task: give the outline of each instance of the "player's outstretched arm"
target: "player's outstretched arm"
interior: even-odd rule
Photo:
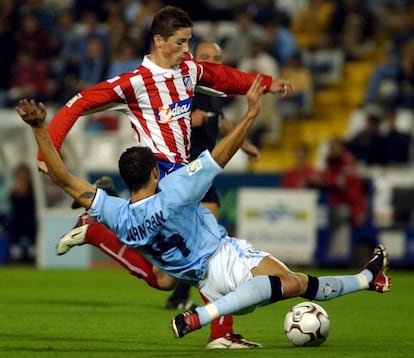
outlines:
[[[22,99],[16,109],[17,112],[24,121],[32,127],[33,133],[49,170],[49,174],[54,181],[66,192],[78,202],[82,207],[89,208],[96,192],[96,187],[82,179],[74,176],[69,173],[57,152],[53,144],[47,131],[45,121],[47,114],[45,106],[41,103],[38,104],[33,100]]]
[[[221,140],[212,151],[212,156],[219,165],[223,167],[227,164],[245,140],[252,124],[259,112],[261,105],[261,99],[264,92],[264,87],[261,85],[262,79],[258,74],[247,93],[248,104],[248,108],[247,112],[241,120],[228,135]]]

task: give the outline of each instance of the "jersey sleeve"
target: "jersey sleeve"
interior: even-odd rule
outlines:
[[[57,112],[48,125],[48,132],[56,149],[59,151],[65,138],[72,127],[80,116],[85,115],[88,111],[95,110],[101,107],[108,109],[114,107],[119,103],[123,101],[116,91],[116,85],[109,81],[104,81],[77,94],[72,98]],[[38,159],[43,160],[42,154],[38,150]]]
[[[120,231],[124,225],[120,220],[119,213],[122,211],[126,204],[125,205],[126,200],[122,198],[118,197],[110,196],[102,189],[98,188],[95,196],[91,206],[88,210],[88,214],[93,217],[99,222],[103,223],[110,229],[115,232],[119,235],[121,235]]]
[[[211,186],[214,179],[217,175],[221,173],[223,169],[214,161],[209,151],[205,150],[198,157],[198,158],[186,165],[163,178],[159,183],[159,187],[160,191],[159,195],[166,205],[170,203],[174,205],[183,205],[200,201]]]
[[[223,96],[227,96],[242,95],[246,94],[252,83],[256,77],[258,73],[246,73],[228,66],[207,62],[196,62],[198,71],[198,75],[197,90],[210,95]],[[262,84],[265,88],[265,92],[269,92],[272,81],[272,77],[267,75],[261,74],[263,78]]]

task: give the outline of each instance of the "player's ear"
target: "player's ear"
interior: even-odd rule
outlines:
[[[156,48],[161,48],[164,42],[164,40],[162,36],[158,34],[155,34],[153,37],[154,44]]]
[[[152,170],[151,173],[152,178],[156,179],[154,180],[159,180],[159,176],[160,176],[158,165],[155,165]]]

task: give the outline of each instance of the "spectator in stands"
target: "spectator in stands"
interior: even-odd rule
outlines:
[[[108,72],[106,76],[108,78],[112,78],[117,75],[124,72],[128,72],[133,70],[137,68],[141,63],[141,59],[138,58],[137,53],[137,49],[133,40],[126,37],[119,45],[117,51],[118,55],[110,61]]]
[[[294,151],[295,163],[293,167],[289,169],[284,173],[282,177],[280,187],[287,189],[293,189],[308,188],[311,182],[314,182],[316,177],[320,174],[317,168],[309,162],[309,148],[307,144],[302,141],[295,146]]]
[[[374,70],[367,87],[365,97],[365,102],[369,104],[378,104],[389,110],[394,110],[398,108],[405,108],[414,109],[414,38],[403,45],[399,58],[395,62],[391,57],[390,62],[383,64],[377,66]]]
[[[0,9],[0,48],[2,49],[0,52],[0,67],[2,70],[0,74],[0,107],[3,105],[5,92],[9,85],[9,78],[10,68],[15,55],[14,33],[17,25],[17,10],[15,2],[12,0],[6,0],[2,2],[2,6]]]
[[[22,26],[21,30],[16,33],[15,40],[15,44],[16,48],[30,48],[33,56],[36,60],[40,59],[44,60],[47,56],[49,52],[49,43],[50,39],[49,35],[46,31],[41,25],[39,21],[35,15],[29,13],[22,18]]]
[[[273,0],[263,0],[259,1],[255,0],[243,0],[240,2],[239,9],[248,15],[254,22],[259,24],[263,23],[269,19],[269,17],[276,13],[277,9]],[[287,14],[283,13],[284,19],[288,19],[289,18]],[[282,15],[282,14],[278,12],[278,15]],[[288,25],[288,23],[285,24]]]
[[[311,115],[313,104],[313,89],[312,74],[310,70],[303,65],[301,54],[302,53],[298,52],[291,55],[291,56],[281,70],[281,76],[291,79],[295,84],[295,93],[285,101],[279,103],[279,109],[283,119],[288,118],[306,118]]]
[[[404,7],[398,11],[397,15],[397,20],[396,22],[397,28],[394,32],[391,37],[391,44],[392,48],[391,49],[393,58],[398,58],[399,55],[405,43],[409,42],[410,40],[414,39],[414,26],[412,16],[412,11],[408,8]]]
[[[302,49],[316,49],[326,47],[328,40],[327,29],[330,17],[332,13],[334,4],[330,1],[324,0],[310,0],[304,8],[297,12],[293,19],[291,28],[294,34],[299,47]]]
[[[337,227],[344,221],[349,222],[354,228],[361,227],[366,221],[368,217],[368,200],[362,177],[358,173],[358,167],[357,162],[353,156],[346,148],[342,140],[338,138],[333,138],[329,143],[329,147],[326,159],[326,167],[322,172],[321,176],[314,176],[310,182],[312,186],[318,187],[326,191],[328,197],[328,201],[330,212],[330,218],[331,232],[334,232]]]
[[[120,42],[128,36],[129,29],[129,25],[123,17],[121,3],[111,0],[105,2],[105,15],[103,23],[104,30],[107,35],[108,39],[108,55],[110,59],[111,59],[117,55],[116,50],[117,52]]]
[[[123,0],[122,3],[123,18],[125,19],[128,24],[134,23],[133,22],[142,5],[141,1],[137,0]]]
[[[72,7],[71,7],[75,14],[76,21],[78,21],[83,19],[85,13],[94,13],[98,22],[103,21],[105,14],[104,6],[106,1],[98,0],[74,0]]]
[[[388,126],[387,131],[384,138],[385,144],[385,163],[388,165],[398,165],[407,164],[410,159],[411,135],[403,132],[398,129],[396,125],[397,120],[397,116],[395,111],[391,111],[385,116]]]
[[[373,15],[369,9],[365,0],[341,0],[334,2],[335,5],[327,31],[330,38],[330,44],[335,47],[343,47],[347,60],[357,60],[365,50],[372,47],[372,42],[374,34],[374,19]]]
[[[64,78],[71,64],[77,61],[77,57],[75,57],[76,42],[78,37],[77,28],[74,18],[73,11],[69,9],[64,9],[59,11],[56,17],[56,25],[53,31],[50,35],[50,49],[48,61],[49,77],[53,79],[56,88],[56,92],[60,92]]]
[[[281,133],[281,125],[278,107],[277,105],[278,101],[274,97],[266,96],[262,99],[262,108],[256,119],[255,123],[252,125],[252,129],[249,137],[255,146],[262,148],[265,139],[276,141],[280,139]],[[252,36],[248,44],[248,54],[239,61],[238,69],[244,72],[258,72],[266,74],[273,77],[279,76],[279,68],[277,63],[274,58],[265,51],[265,43],[261,37],[257,38]],[[238,118],[246,110],[247,106],[246,98],[242,97],[237,97],[234,101],[236,112],[235,118]]]
[[[287,61],[291,56],[299,51],[295,38],[293,34],[289,29],[284,27],[280,23],[280,21],[276,15],[270,17],[264,24],[265,34],[264,38],[266,45],[266,51],[275,58],[278,63],[281,67],[285,65]]]
[[[142,43],[142,39],[137,35],[132,33],[128,24],[125,20],[120,20],[108,27],[108,39],[109,45],[108,56],[111,61],[119,56],[119,52],[120,46],[125,40],[129,40],[134,41],[135,53],[141,53],[143,44]]]
[[[396,76],[395,81],[397,85],[397,90],[396,94],[392,98],[391,108],[397,108],[401,107],[405,108],[414,109],[414,39],[409,40],[402,48],[401,52],[400,63]]]
[[[142,0],[141,5],[135,16],[134,20],[131,24],[132,31],[136,33],[138,38],[142,39],[142,47],[145,54],[149,53],[151,50],[150,31],[150,27],[153,19],[156,13],[164,6],[164,2],[161,0]]]
[[[76,68],[79,64],[81,60],[87,57],[87,51],[88,43],[90,38],[99,38],[103,46],[103,52],[107,57],[108,53],[109,42],[107,30],[103,23],[100,20],[97,13],[93,11],[87,11],[82,14],[81,22],[82,26],[82,30],[78,36],[76,40],[77,47],[74,50],[73,59],[74,63],[73,64]]]
[[[251,17],[248,13],[241,10],[237,10],[234,15],[234,21],[237,29],[235,37],[220,39],[224,43],[223,48],[223,62],[224,64],[237,67],[241,59],[249,56],[250,42],[255,39],[263,38],[264,33],[262,28],[258,25],[254,23]]]
[[[367,112],[366,117],[365,126],[348,141],[347,146],[350,151],[358,161],[368,165],[384,165],[386,161],[385,156],[385,140],[380,132],[381,116],[376,113]]]
[[[88,38],[86,45],[85,53],[77,64],[73,61],[69,67],[70,69],[66,74],[64,81],[64,84],[60,92],[60,100],[64,101],[73,96],[80,91],[106,79],[108,68],[108,60],[103,46],[105,46],[100,37],[94,37],[92,36]]]
[[[108,68],[108,62],[104,47],[105,46],[99,37],[90,37],[86,45],[86,50],[85,57],[81,59],[79,70],[79,79],[77,91],[80,91],[106,79],[106,76]]]
[[[49,33],[53,32],[55,25],[55,15],[53,11],[45,5],[43,0],[26,0],[21,2],[19,10],[20,16],[34,15],[38,21],[42,29]]]
[[[5,101],[7,106],[14,106],[18,100],[24,97],[28,97],[35,98],[40,101],[45,101],[49,96],[46,62],[39,59],[35,60],[32,48],[18,48],[18,50],[15,63],[12,64],[10,71],[10,75],[9,88],[6,93],[6,99]]]
[[[15,168],[14,175],[14,183],[9,195],[10,213],[10,222],[8,228],[11,238],[12,245],[11,252],[11,258],[24,263],[34,263],[35,256],[34,254],[36,241],[37,227],[37,223],[35,199],[31,173],[29,166],[22,163]]]

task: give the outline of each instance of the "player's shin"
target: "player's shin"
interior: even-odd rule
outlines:
[[[205,325],[218,317],[233,313],[240,313],[250,308],[254,308],[263,303],[271,301],[276,301],[282,299],[282,289],[280,279],[275,276],[255,276],[250,280],[241,285],[232,292],[231,292],[217,300],[202,307],[197,307],[195,311],[199,314],[200,324]]]
[[[307,290],[303,297],[312,300],[316,300],[323,301],[328,300],[347,294],[369,288],[368,287],[369,281],[369,277],[365,276],[365,272],[362,272],[356,275],[342,276],[332,276],[318,277],[308,276],[308,285]]]
[[[153,271],[153,265],[143,256],[137,251],[134,248],[128,247],[120,242],[117,236],[105,226],[102,224],[96,224],[92,225],[89,225],[85,238],[85,242],[97,247],[101,251],[115,260],[131,274],[143,280],[152,287],[158,289],[163,289],[158,283],[156,274]]]

